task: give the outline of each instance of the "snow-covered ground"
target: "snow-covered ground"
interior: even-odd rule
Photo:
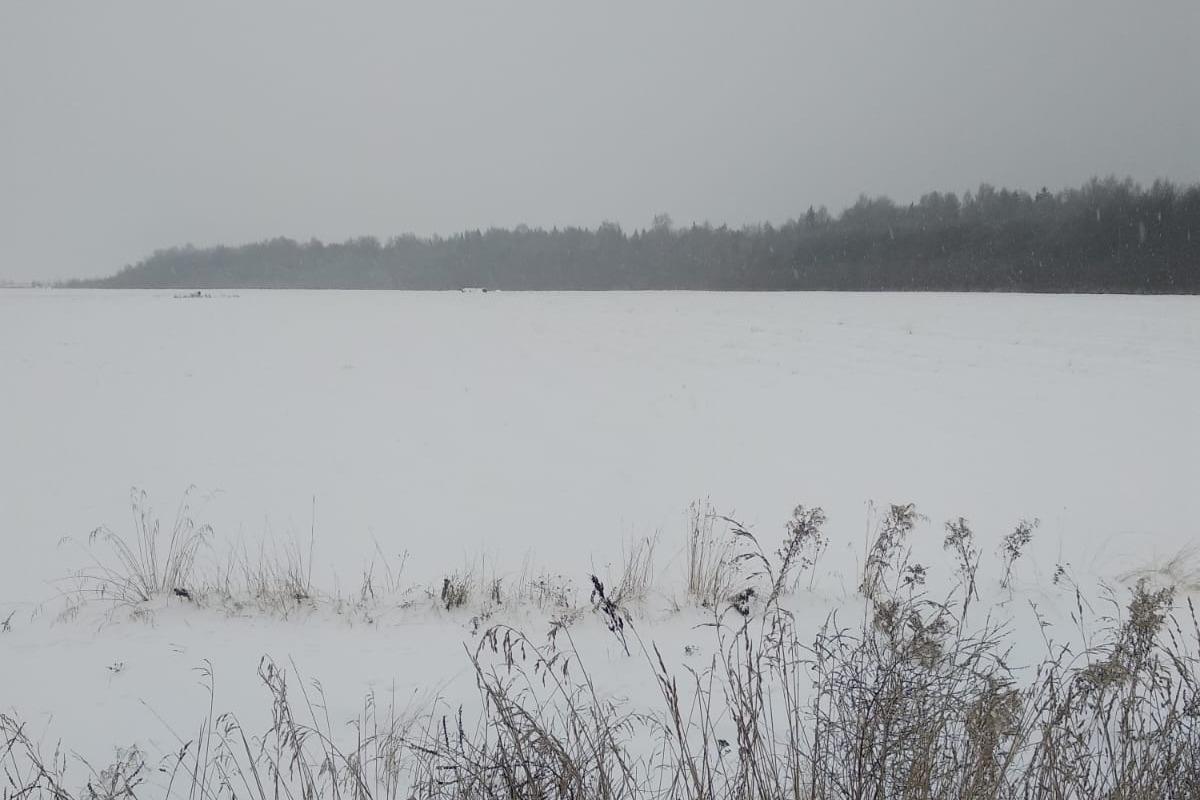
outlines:
[[[168,750],[207,710],[195,669],[208,659],[216,671],[218,707],[264,714],[255,669],[264,653],[324,683],[334,717],[350,717],[371,687],[412,705],[471,681],[462,643],[471,641],[470,614],[424,607],[382,614],[373,625],[327,611],[281,619],[164,601],[149,621],[104,621],[92,608],[60,621],[62,577],[88,562],[80,543],[100,524],[131,534],[129,487],[144,489],[168,526],[183,493],[194,484],[198,519],[215,527],[214,552],[239,542],[312,543],[315,583],[354,592],[368,561],[408,554],[403,581],[425,586],[481,557],[498,576],[516,576],[524,565],[573,578],[586,605],[586,575],[618,560],[624,543],[658,532],[659,594],[647,604],[645,632],[676,654],[697,640],[697,611],[671,612],[690,502],[707,497],[775,545],[795,504],[823,506],[832,545],[819,566],[814,591],[796,599],[817,618],[855,593],[870,502],[912,502],[931,521],[921,529],[936,553],[946,518],[967,516],[988,554],[1020,518],[1042,520],[1018,591],[1051,607],[1050,576],[1058,563],[1103,581],[1172,553],[1200,538],[1200,298],[1099,296],[625,293],[594,294],[250,292],[184,300],[171,292],[0,291],[0,621],[13,614],[0,640],[0,705],[101,761],[114,744]],[[583,619],[579,636],[602,663],[625,658],[598,621]],[[634,697],[654,690],[643,671],[614,669],[604,675],[605,689]],[[537,632],[546,621],[533,612],[513,613]]]

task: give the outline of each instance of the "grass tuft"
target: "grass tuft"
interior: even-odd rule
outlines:
[[[131,490],[131,505],[134,527],[132,536],[125,537],[105,527],[94,529],[87,539],[92,566],[74,575],[81,593],[110,598],[116,602],[132,604],[142,603],[161,595],[192,596],[196,589],[195,572],[197,552],[211,538],[212,530],[208,525],[198,525],[193,518],[191,501],[194,486],[184,494],[169,533],[164,533],[144,491]],[[97,554],[97,544],[106,545],[107,552]]]
[[[736,535],[730,528],[728,518],[720,515],[708,504],[694,503],[689,510],[689,525],[686,543],[687,571],[687,594],[698,606],[708,609],[719,609],[738,593],[740,576],[740,560],[736,544]]]

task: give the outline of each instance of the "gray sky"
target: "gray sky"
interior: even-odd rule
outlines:
[[[441,233],[494,225],[594,225],[605,219],[643,228],[661,210],[680,223],[780,221],[823,203],[835,212],[863,191],[908,201],[931,189],[965,190],[985,181],[1030,189],[1076,184],[1096,173],[1200,181],[1200,2],[1193,0],[762,2],[318,2],[290,0],[49,2],[5,0],[0,12],[0,279],[31,279],[106,274],[173,243],[235,243],[278,235],[335,240],[358,234]]]

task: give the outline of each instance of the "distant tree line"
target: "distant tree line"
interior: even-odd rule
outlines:
[[[665,214],[655,218],[652,227],[627,233],[611,222],[595,228],[529,228],[474,230],[447,237],[398,236],[386,242],[367,236],[336,244],[280,238],[237,247],[177,248],[160,251],[108,278],[68,282],[67,286],[121,288],[317,288],[437,290],[479,287],[508,290],[700,289],[709,290],[906,290],[1193,293],[1200,291],[1200,185],[1183,187],[1161,180],[1146,189],[1130,180],[1106,179],[1054,193],[1044,189],[1035,194],[983,185],[966,195],[932,192],[905,207],[885,197],[862,197],[838,216],[814,208],[782,225],[675,227]]]

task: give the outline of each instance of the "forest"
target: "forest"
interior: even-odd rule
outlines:
[[[109,277],[65,282],[67,287],[232,289],[245,288],[448,290],[470,288],[501,290],[690,290],[979,291],[1155,293],[1200,292],[1200,185],[1181,186],[1161,179],[1148,187],[1112,177],[1055,192],[1043,188],[1035,193],[983,185],[962,195],[934,191],[905,206],[885,197],[863,197],[837,215],[813,206],[786,222],[734,228],[709,224],[675,225],[668,214],[657,215],[650,226],[629,232],[607,221],[593,229],[572,227],[471,230],[449,236],[358,237],[337,244],[276,238],[245,245],[198,248],[189,245],[159,251]]]

